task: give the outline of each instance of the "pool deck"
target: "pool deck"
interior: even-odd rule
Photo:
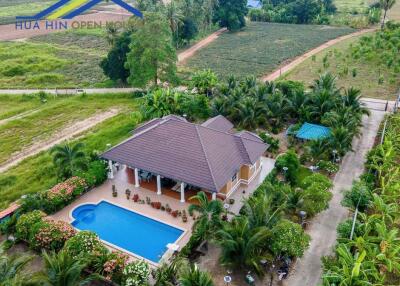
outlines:
[[[140,199],[145,200],[148,196],[152,202],[159,201],[164,206],[168,203],[172,210],[187,210],[190,204],[188,202],[182,203],[177,199],[167,194],[163,195],[159,195],[155,192],[142,187],[135,188],[129,173],[124,168],[115,173],[114,179],[109,179],[100,186],[95,188],[88,192],[60,211],[52,215],[52,218],[70,223],[73,221],[71,214],[75,208],[83,204],[96,204],[102,201],[108,201],[108,202],[135,212],[177,228],[184,230],[184,234],[180,237],[176,243],[180,249],[186,245],[191,236],[194,219],[188,215],[188,220],[185,224],[180,217],[175,218],[165,211],[158,210],[147,204],[141,204],[133,202],[132,198],[134,194],[138,194]],[[230,197],[235,199],[235,204],[231,206],[229,211],[237,214],[241,207],[243,198],[249,196],[259,185],[273,168],[275,160],[262,157],[262,168],[259,173],[248,186],[242,184],[238,188]],[[112,185],[115,185],[118,192],[118,197],[112,197]],[[131,189],[131,195],[129,201],[125,194],[125,189]],[[167,251],[162,260],[166,260],[173,254]],[[113,248],[110,244],[108,247]],[[242,193],[245,189],[245,194]],[[190,194],[188,193],[187,200]]]

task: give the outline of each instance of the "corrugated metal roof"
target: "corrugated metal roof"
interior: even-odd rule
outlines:
[[[165,117],[139,127],[141,132],[134,131],[135,135],[104,153],[101,157],[161,175],[170,178],[213,191],[219,191],[244,164],[253,164],[264,152],[269,147],[256,137],[244,136],[240,133],[234,134],[195,124],[172,117]]]

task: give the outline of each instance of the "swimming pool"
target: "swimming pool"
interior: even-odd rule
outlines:
[[[179,237],[183,234],[183,230],[171,226],[107,202],[102,200],[99,204],[88,204],[82,205],[73,210],[72,216],[75,220],[71,224],[79,230],[87,230],[95,232],[102,240],[129,252],[147,259],[157,264],[167,249],[167,243],[175,243]]]

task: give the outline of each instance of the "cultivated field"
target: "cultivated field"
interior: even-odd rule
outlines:
[[[235,33],[224,33],[215,41],[200,51],[186,62],[185,66],[181,67],[181,71],[188,72],[210,68],[223,78],[227,77],[231,74],[241,77],[249,75],[260,76],[271,71],[284,62],[302,54],[306,51],[323,43],[329,40],[354,31],[353,29],[345,27],[332,27],[312,25],[298,25],[251,22],[246,28],[239,32]]]
[[[99,66],[100,61],[107,54],[108,45],[101,31],[81,30],[71,30],[71,31],[40,36],[21,42],[0,42],[0,88],[41,88],[94,87],[101,86],[107,80]]]
[[[52,4],[58,1],[54,0],[29,0],[31,1],[23,0],[0,0],[0,24],[6,24],[15,22],[15,16],[27,16],[32,15],[48,7]]]
[[[14,111],[14,117],[19,103],[21,112],[34,111],[32,114],[9,122],[0,126],[0,143],[2,147],[0,153],[1,163],[5,160],[14,152],[22,150],[32,144],[39,142],[75,122],[89,117],[98,112],[114,108],[121,108],[120,114],[107,120],[86,132],[80,140],[86,144],[85,149],[90,152],[95,150],[100,151],[105,150],[108,143],[114,144],[129,136],[135,122],[132,113],[136,108],[137,102],[131,95],[123,94],[114,94],[110,95],[90,95],[82,96],[78,95],[70,97],[54,99],[49,98],[48,103],[42,104],[36,96],[0,96],[1,107],[0,115],[4,118],[8,108]],[[23,194],[36,192],[56,184],[57,178],[51,157],[47,151],[25,160],[16,166],[3,173],[0,173],[0,196],[2,200],[0,204],[0,210]]]
[[[328,71],[332,72],[338,76],[338,86],[347,88],[352,86],[361,90],[363,97],[386,99],[394,99],[400,84],[400,78],[399,74],[374,60],[367,61],[363,59],[356,60],[351,57],[350,47],[358,43],[360,36],[339,43],[317,54],[316,57],[308,59],[288,73],[284,78],[292,80],[299,80],[309,84],[320,74]],[[356,75],[353,77],[353,69]],[[384,79],[383,82],[379,79]],[[324,60],[326,63],[324,67]]]

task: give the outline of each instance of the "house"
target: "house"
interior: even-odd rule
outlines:
[[[153,178],[159,196],[166,184],[173,182],[172,190],[180,193],[180,201],[185,203],[185,190],[200,190],[210,193],[212,198],[221,197],[228,197],[241,183],[249,184],[262,168],[260,159],[268,147],[257,135],[247,131],[234,132],[232,123],[222,116],[218,116],[210,119],[201,124],[190,123],[185,118],[174,115],[169,115],[162,118],[157,118],[144,123],[133,131],[133,136],[102,154],[101,157],[109,161],[111,171],[114,163],[125,165],[134,172],[135,187],[139,187],[142,181]],[[113,177],[112,170],[109,177]]]

